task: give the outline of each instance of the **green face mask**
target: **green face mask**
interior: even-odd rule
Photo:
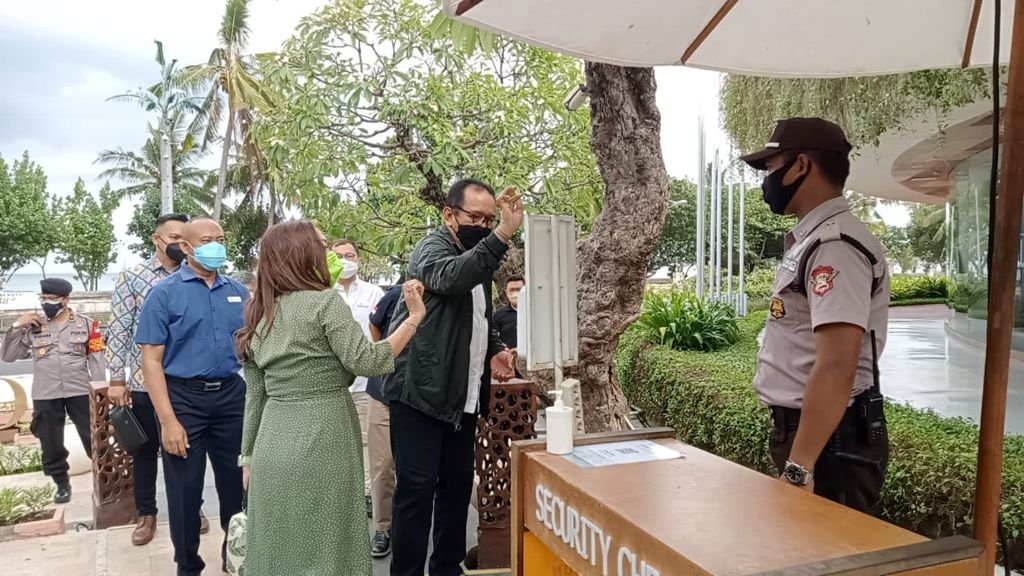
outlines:
[[[336,253],[330,250],[327,250],[327,265],[330,277],[330,285],[334,286],[337,282],[345,267],[345,263],[343,259],[339,258]]]

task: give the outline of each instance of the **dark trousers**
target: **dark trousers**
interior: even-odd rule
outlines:
[[[158,514],[156,495],[156,487],[160,441],[158,422],[154,407],[147,392],[131,391],[131,410],[148,438],[148,442],[133,453],[133,470],[135,502],[139,516],[154,516]]]
[[[431,524],[433,519],[433,551],[429,563],[429,575],[434,576],[450,576],[462,574],[460,564],[466,556],[466,525],[473,484],[476,420],[476,414],[464,414],[461,423],[457,426],[434,419],[402,403],[392,402],[390,406],[390,434],[397,481],[393,499],[392,549],[391,576],[423,576]]]
[[[52,478],[58,486],[67,485],[69,481],[67,458],[69,454],[64,445],[64,436],[66,417],[70,417],[75,426],[86,453],[91,459],[90,409],[89,395],[81,395],[61,399],[33,400],[33,414],[30,426],[31,432],[39,439],[42,453],[42,465],[44,473]]]
[[[198,554],[200,543],[200,510],[203,499],[204,482],[207,456],[212,464],[220,507],[220,521],[225,533],[231,517],[242,510],[242,475],[238,463],[241,441],[246,389],[244,380],[238,375],[221,382],[221,389],[204,391],[201,384],[191,380],[189,385],[168,376],[168,392],[176,417],[188,434],[189,449],[185,459],[163,451],[163,459],[170,531],[179,576],[198,576],[206,565]]]
[[[867,440],[866,424],[857,414],[856,403],[846,413],[816,462],[814,469],[815,494],[868,514],[876,514],[889,459],[889,445],[886,424],[882,423],[882,439],[871,444]],[[774,408],[773,413],[773,429],[770,440],[770,450],[773,461],[781,473],[789,456],[796,435],[799,422],[799,411]]]

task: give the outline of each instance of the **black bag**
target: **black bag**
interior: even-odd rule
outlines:
[[[114,430],[118,442],[123,449],[132,454],[142,447],[149,441],[148,437],[129,407],[125,406],[116,406],[111,409],[109,418]]]

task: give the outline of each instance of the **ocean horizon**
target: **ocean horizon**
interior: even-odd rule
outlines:
[[[44,278],[62,278],[72,283],[74,291],[86,291],[83,283],[79,281],[73,272],[66,272],[48,273],[44,276],[41,272],[16,272],[11,277],[2,287],[2,291],[13,292],[27,292],[38,293],[40,288],[39,282]],[[108,272],[99,279],[96,291],[112,291],[119,272]]]

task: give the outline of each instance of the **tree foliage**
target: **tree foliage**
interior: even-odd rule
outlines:
[[[831,119],[844,128],[850,141],[856,146],[877,144],[879,137],[888,130],[897,129],[916,116],[927,112],[936,113],[940,129],[951,110],[990,96],[990,73],[984,69],[944,69],[883,76],[819,79],[768,78],[728,74],[723,81],[720,93],[720,104],[724,127],[743,152],[759,149],[771,133],[777,119],[798,116],[819,116]]]
[[[584,80],[578,61],[493,36],[489,51],[465,51],[479,36],[455,37],[430,7],[412,0],[336,0],[302,21],[278,57],[264,68],[265,83],[278,105],[255,125],[260,147],[266,152],[271,179],[332,235],[349,237],[376,253],[401,260],[428,227],[440,223],[439,211],[450,182],[457,177],[477,177],[500,187],[511,184],[528,193],[529,210],[573,213],[586,230],[600,209],[602,184],[589,145],[589,117],[583,112],[572,113],[563,106],[566,94]]]
[[[946,235],[945,204],[939,204],[933,205],[919,204],[911,207],[911,216],[907,231],[908,238],[914,254],[928,267],[943,263],[946,255]]]
[[[96,291],[99,280],[118,256],[114,250],[116,243],[112,214],[118,205],[118,197],[107,182],[100,191],[98,200],[86,190],[84,182],[79,178],[71,195],[58,201],[56,211],[59,215],[57,240],[58,262],[71,264],[78,279],[88,291]]]
[[[40,166],[31,160],[27,151],[9,167],[0,155],[0,284],[8,279],[16,270],[36,258],[44,258],[52,246],[53,224],[50,216],[45,174]]]

